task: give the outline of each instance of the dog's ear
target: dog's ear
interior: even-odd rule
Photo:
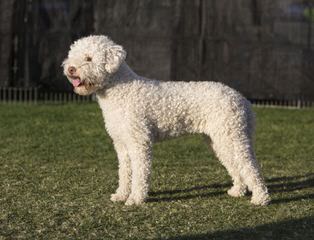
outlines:
[[[106,53],[106,61],[105,68],[107,72],[111,74],[116,72],[119,68],[122,62],[125,60],[126,56],[126,52],[121,45],[114,45],[107,49],[105,55]]]

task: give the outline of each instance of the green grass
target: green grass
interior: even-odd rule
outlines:
[[[255,109],[257,113],[256,153],[271,193],[273,203],[266,207],[257,207],[249,204],[249,196],[238,199],[229,197],[226,193],[231,181],[224,168],[220,165],[200,136],[184,137],[156,144],[154,148],[154,156],[151,192],[148,203],[138,207],[128,207],[120,203],[112,203],[109,199],[117,186],[117,162],[111,141],[105,132],[101,113],[96,104],[78,105],[68,105],[40,105],[34,106],[12,105],[0,105],[0,239],[313,239],[314,231],[314,110]]]

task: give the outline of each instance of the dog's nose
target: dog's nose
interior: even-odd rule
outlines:
[[[76,72],[76,68],[72,66],[71,65],[68,69],[68,71],[70,75],[74,75]]]

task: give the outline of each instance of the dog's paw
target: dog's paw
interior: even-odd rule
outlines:
[[[256,194],[253,193],[253,195],[251,199],[251,203],[255,205],[257,205],[264,206],[269,204],[271,200],[269,195],[268,193],[264,193]]]
[[[113,202],[117,202],[126,201],[128,199],[128,195],[126,195],[115,193],[116,194],[112,194],[110,200]]]
[[[247,191],[247,189],[245,185],[240,185],[242,186],[234,186],[227,191],[228,195],[232,196],[233,197],[241,197],[246,195]]]
[[[144,199],[142,198],[135,197],[130,195],[127,200],[126,199],[125,205],[129,206],[136,205],[140,205],[144,203]]]

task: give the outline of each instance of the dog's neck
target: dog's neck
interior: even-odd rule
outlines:
[[[119,68],[117,72],[116,72],[108,78],[103,86],[103,87],[97,90],[96,94],[101,95],[105,95],[106,90],[110,89],[110,88],[122,83],[129,82],[130,82],[137,79],[137,80],[144,79],[144,78],[138,75],[128,66],[126,62],[123,62]]]
[[[126,62],[123,62],[116,73],[113,74],[110,78],[110,82],[116,83],[119,82],[133,81],[132,80],[140,78],[140,76],[139,76],[128,66]]]

